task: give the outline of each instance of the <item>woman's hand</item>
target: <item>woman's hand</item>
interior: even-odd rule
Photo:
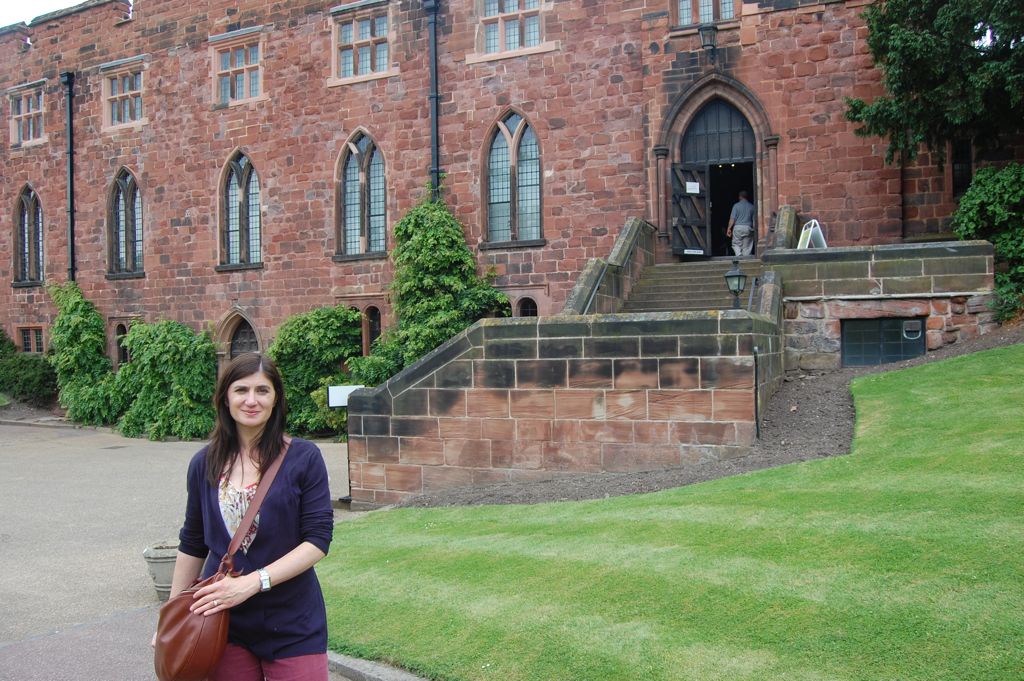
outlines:
[[[202,588],[196,592],[190,611],[199,614],[206,616],[234,607],[244,602],[260,591],[260,583],[258,574],[250,573],[239,577],[226,577]]]

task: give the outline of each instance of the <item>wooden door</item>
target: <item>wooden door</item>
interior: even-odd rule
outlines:
[[[712,248],[708,210],[708,166],[704,164],[672,164],[672,254],[690,257],[712,257]]]

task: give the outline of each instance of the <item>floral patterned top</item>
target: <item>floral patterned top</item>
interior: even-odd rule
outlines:
[[[233,536],[241,523],[258,486],[258,481],[240,490],[230,484],[226,474],[222,474],[219,481],[218,492],[220,511],[230,535]],[[256,534],[259,523],[259,513],[257,512],[250,529],[243,539],[240,547],[242,552],[246,553]]]

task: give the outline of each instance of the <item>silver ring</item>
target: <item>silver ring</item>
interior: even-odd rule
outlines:
[[[216,600],[216,598],[213,602],[214,607],[218,607],[219,605],[219,600]]]

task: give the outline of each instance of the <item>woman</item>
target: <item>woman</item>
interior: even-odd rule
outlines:
[[[286,406],[281,376],[271,360],[257,353],[249,353],[233,359],[219,378],[215,395],[217,419],[211,442],[193,457],[187,473],[188,499],[171,588],[172,597],[192,584],[197,577],[206,578],[215,572],[259,482],[261,474],[288,445],[287,454],[233,563],[239,577],[228,577],[197,591],[192,611],[207,615],[230,608],[228,647],[210,681],[324,681],[328,678],[326,648],[326,613],[320,586],[312,567],[326,555],[332,538],[333,518],[325,463],[318,448],[312,442],[284,437]]]

